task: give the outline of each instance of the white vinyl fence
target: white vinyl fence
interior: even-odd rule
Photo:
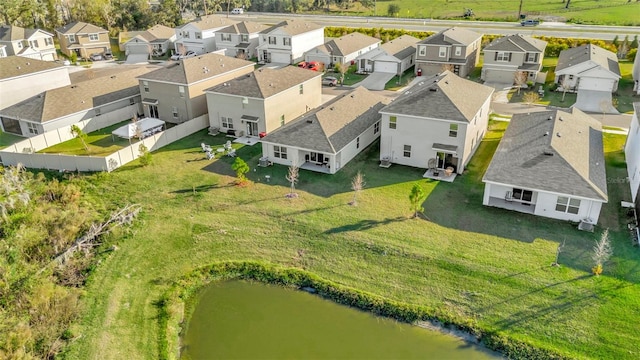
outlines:
[[[41,154],[35,152],[74,138],[68,127],[57,129],[19,142],[0,151],[0,162],[6,166],[14,166],[19,163],[29,168],[65,171],[79,171],[83,172],[104,171],[112,171],[140,157],[139,147],[142,142],[150,151],[154,151],[169,144],[208,127],[209,123],[208,114],[206,114],[155,134],[105,157],[91,156],[81,156],[57,154]]]

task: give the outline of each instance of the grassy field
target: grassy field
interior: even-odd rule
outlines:
[[[24,139],[24,138],[11,134],[0,131],[0,149],[2,149],[8,146],[20,141]]]
[[[169,284],[195,268],[220,260],[259,260],[306,269],[332,281],[408,303],[448,309],[461,317],[475,319],[484,329],[493,329],[538,346],[553,349],[574,357],[600,359],[634,359],[639,357],[637,324],[640,320],[640,250],[631,246],[619,203],[629,198],[627,183],[614,181],[609,186],[609,202],[603,209],[600,224],[611,230],[615,257],[605,265],[605,275],[592,277],[590,251],[602,227],[594,234],[576,231],[575,225],[482,206],[482,175],[508,123],[492,122],[490,131],[465,173],[450,184],[422,179],[423,170],[395,165],[388,169],[378,167],[378,150],[374,144],[334,176],[302,171],[297,188],[299,199],[284,198],[289,189],[285,166],[255,167],[261,152],[259,146],[238,148],[237,153],[253,168],[248,174],[253,183],[241,189],[233,185],[230,157],[208,162],[200,150],[201,141],[218,147],[226,141],[224,136],[210,137],[202,131],[153,153],[154,165],[142,168],[135,161],[112,173],[74,179],[91,196],[100,197],[115,206],[130,203],[143,204],[143,214],[134,234],[120,243],[117,250],[96,268],[87,286],[82,320],[71,330],[76,339],[65,356],[69,359],[145,359],[158,357],[157,302]],[[605,135],[609,179],[625,179],[623,136]],[[428,197],[424,205],[428,220],[410,219],[408,195],[413,184],[420,183]],[[357,207],[351,206],[350,180],[359,169],[365,174],[366,185]],[[560,256],[561,267],[550,267],[559,243],[567,242]]]
[[[130,119],[111,126],[87,134],[86,142],[88,149],[85,149],[80,139],[76,138],[63,142],[40,151],[40,153],[48,153],[72,155],[80,155],[105,156],[113,153],[129,145],[129,140],[117,137],[118,136],[112,136],[111,132],[118,128],[131,122]]]
[[[396,17],[415,18],[430,18],[443,19],[462,18],[465,9],[469,8],[473,10],[476,20],[486,20],[517,21],[519,1],[505,0],[486,1],[482,0],[395,0],[391,1],[377,0],[375,8],[364,8],[358,3],[348,8],[333,6],[330,11],[338,14],[351,15],[355,14],[367,16],[388,16],[388,6],[392,4],[398,5],[400,10]],[[565,9],[565,3],[559,0],[542,0],[532,1],[523,1],[522,13],[532,18],[559,20],[566,20],[572,22],[594,24],[627,25],[640,25],[640,17],[628,16],[631,14],[640,12],[640,4],[634,1],[630,3],[626,0],[611,0],[607,1],[591,0],[572,0],[569,9]]]

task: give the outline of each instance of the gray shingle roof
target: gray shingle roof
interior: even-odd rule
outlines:
[[[446,70],[441,74],[430,77],[414,85],[381,111],[387,113],[408,115],[464,122],[470,122],[487,100],[492,96],[494,89],[478,83],[461,78]]]
[[[303,83],[309,80],[322,75],[321,73],[292,66],[288,66],[279,69],[261,68],[256,70],[252,73],[231,80],[223,84],[218,85],[206,90],[208,92],[212,92],[233,95],[264,99]]]
[[[482,35],[470,30],[462,28],[453,27],[439,32],[435,34],[420,42],[420,44],[441,45],[468,45],[472,43],[482,37]]]
[[[9,56],[4,58],[0,58],[0,80],[8,79],[15,77],[63,67],[63,65],[49,61],[44,61],[33,59],[16,56]]]
[[[620,75],[620,69],[617,57],[614,53],[597,46],[590,44],[586,44],[581,46],[564,50],[560,53],[556,67],[556,71],[558,71],[587,61],[591,61],[612,72],[617,75]]]
[[[0,110],[0,114],[10,117],[23,119],[38,122],[45,122],[115,101],[139,95],[139,84],[135,77],[156,68],[154,67],[137,67],[130,70],[122,71],[115,75],[101,77],[46,91],[36,96],[4,109]]]
[[[380,119],[379,111],[389,100],[385,97],[369,91],[361,86],[353,90],[338,96],[320,107],[309,112],[262,138],[264,142],[293,146],[319,152],[335,154],[360,135]]]
[[[218,30],[219,33],[232,34],[251,34],[258,33],[268,28],[268,26],[259,23],[243,21],[239,23],[231,25],[222,29]]]
[[[37,32],[39,31],[50,36],[54,36],[53,35],[43,30],[37,29],[27,29],[16,26],[11,25],[2,25],[0,28],[0,41],[4,41],[8,42],[27,39]]]
[[[328,41],[324,45],[332,55],[343,56],[350,54],[362,49],[380,42],[381,40],[367,35],[356,32],[354,32],[332,40]]]
[[[395,39],[385,43],[380,46],[387,54],[395,56],[396,58],[403,59],[410,53],[415,52],[415,45],[421,40],[409,35],[403,35]]]
[[[514,34],[495,39],[483,50],[498,51],[527,52],[544,52],[547,42],[526,35]]]
[[[196,20],[182,26],[183,27],[190,24],[203,31],[211,29],[221,28],[238,23],[238,20],[231,19],[227,17],[213,14],[204,16]]]
[[[314,23],[301,20],[293,19],[295,20],[286,20],[281,22],[266,29],[261,32],[263,34],[268,34],[278,28],[282,30],[286,33],[292,36],[304,33],[310,31],[318,29],[325,28],[324,27]]]
[[[557,110],[514,115],[482,180],[526,188],[608,201],[601,124],[595,119],[573,107],[572,112]]]
[[[64,35],[69,34],[79,34],[100,33],[107,33],[108,31],[92,24],[81,22],[73,22],[66,25],[56,29],[56,31]]]
[[[200,81],[211,78],[248,66],[254,66],[256,63],[240,59],[217,54],[215,53],[209,53],[171,63],[165,67],[143,75],[140,79],[145,80],[169,82],[188,85]]]

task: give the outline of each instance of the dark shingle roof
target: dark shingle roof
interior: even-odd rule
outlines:
[[[617,57],[614,53],[597,46],[590,44],[586,44],[581,46],[564,50],[560,54],[556,67],[556,71],[558,71],[588,61],[592,61],[595,63],[617,75],[620,75],[620,69]]]
[[[254,66],[256,63],[240,59],[217,54],[215,53],[209,53],[171,63],[165,67],[141,76],[140,79],[144,80],[159,81],[182,84],[188,85],[200,81],[218,76],[247,66]]]
[[[321,76],[321,73],[292,66],[288,66],[279,69],[261,68],[256,70],[252,73],[231,80],[223,84],[218,85],[206,90],[208,92],[212,92],[233,95],[264,99],[298,85],[316,77]]]
[[[0,80],[8,79],[15,77],[63,67],[63,65],[49,61],[45,61],[15,56],[9,56],[4,58],[0,58]]]
[[[529,36],[518,34],[514,34],[495,39],[483,50],[498,51],[527,52],[544,52],[547,42]]]
[[[597,120],[577,109],[573,108],[571,112],[556,110],[514,115],[482,180],[526,188],[608,201],[601,125]]]
[[[353,90],[338,96],[322,106],[307,113],[266,136],[262,141],[266,142],[287,145],[325,153],[335,154],[359,136],[367,129],[380,119],[379,111],[389,100],[385,97],[369,91],[361,86]]]
[[[264,30],[269,27],[259,23],[243,21],[239,23],[226,27],[217,31],[220,33],[231,34],[251,34],[258,33]]]
[[[493,94],[493,88],[479,84],[475,82],[463,79],[448,71],[429,78],[414,85],[381,111],[387,113],[408,115],[456,121],[467,122],[471,121],[482,106]]]
[[[439,32],[435,34],[420,42],[420,44],[439,45],[468,45],[472,43],[482,37],[482,35],[470,30],[462,28],[453,27]]]
[[[194,26],[202,31],[211,29],[222,28],[234,24],[238,23],[240,21],[223,16],[213,14],[209,15],[203,16],[198,19],[189,23],[185,24],[180,28],[182,28],[188,25]]]

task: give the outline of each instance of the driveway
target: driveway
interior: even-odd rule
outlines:
[[[612,106],[612,94],[608,91],[601,91],[580,89],[577,94],[577,98],[574,107],[586,112],[600,113],[604,112],[608,114],[616,114],[620,113]]]
[[[353,87],[362,86],[370,90],[384,90],[387,82],[393,78],[396,75],[392,73],[373,72],[362,81],[353,85]]]
[[[148,61],[148,54],[129,54],[127,57],[125,64],[136,64],[147,63]]]

